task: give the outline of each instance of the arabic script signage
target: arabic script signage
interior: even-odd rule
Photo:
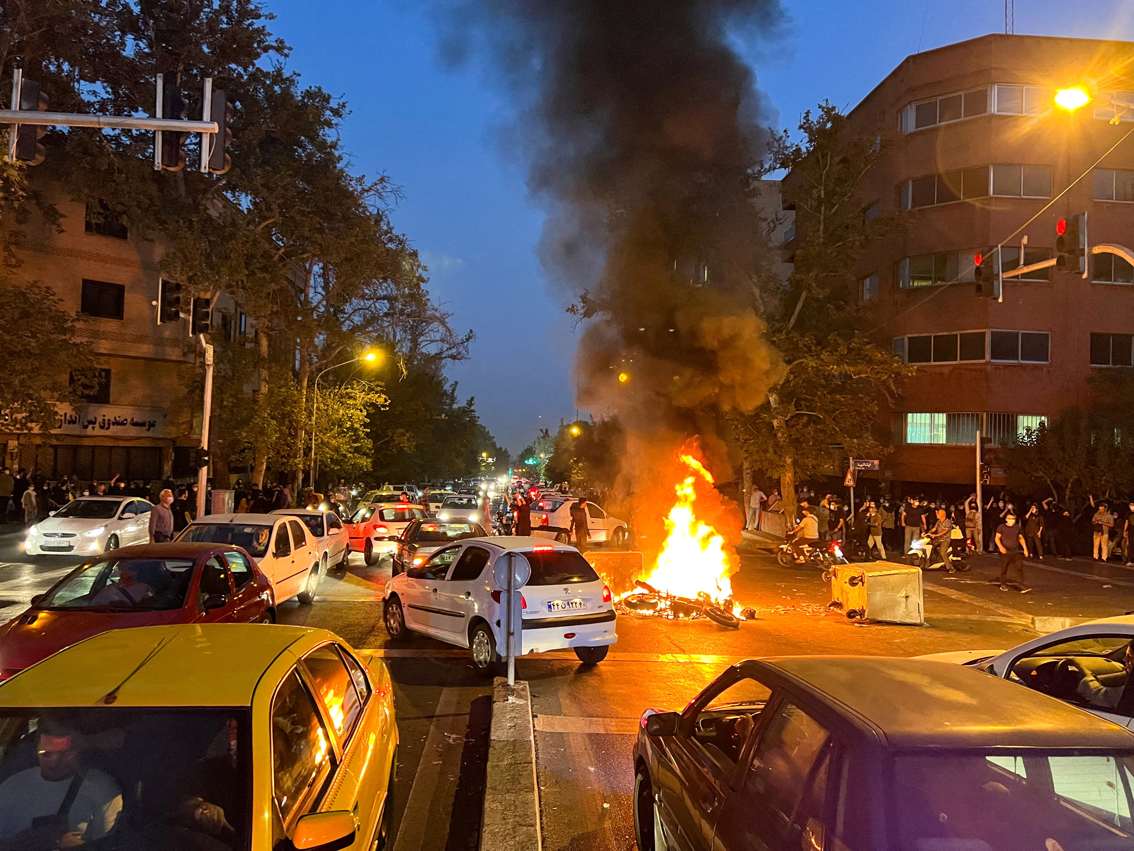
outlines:
[[[98,434],[124,436],[159,436],[165,431],[165,411],[159,408],[92,404],[87,404],[76,407],[60,404],[58,408],[58,421],[52,433],[80,435]]]

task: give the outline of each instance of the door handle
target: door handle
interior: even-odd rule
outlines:
[[[464,591],[464,598],[467,599],[471,599],[471,593],[470,591],[466,591],[465,593]]]

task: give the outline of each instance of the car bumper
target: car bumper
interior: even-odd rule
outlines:
[[[591,615],[525,619],[523,624],[522,649],[524,654],[580,647],[594,647],[614,645],[617,641],[616,614],[612,611],[599,616]]]
[[[51,555],[68,556],[78,555],[83,556],[101,553],[106,545],[100,540],[76,539],[56,542],[37,539],[33,542],[27,541],[20,547],[27,556]]]

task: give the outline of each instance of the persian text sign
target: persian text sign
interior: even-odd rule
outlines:
[[[75,407],[61,403],[58,407],[58,418],[53,433],[80,435],[101,434],[119,436],[159,436],[163,434],[166,420],[165,411],[159,408],[92,404],[86,404]]]

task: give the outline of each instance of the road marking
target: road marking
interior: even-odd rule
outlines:
[[[603,665],[613,662],[654,663],[672,663],[718,665],[727,665],[753,658],[752,655],[725,655],[701,654],[625,652],[620,653],[614,652],[604,660]],[[468,658],[468,651],[461,649],[432,649],[424,648],[416,649],[358,648],[376,657],[386,659]],[[578,659],[572,651],[551,651],[546,653],[530,654],[518,657],[519,661],[528,662],[541,661],[578,663]]]
[[[636,734],[641,723],[638,718],[603,718],[540,714],[534,717],[535,731],[543,733],[583,734]]]
[[[1028,566],[1040,569],[1072,576],[1079,578],[1091,580],[1104,584],[1120,586],[1130,588],[1134,588],[1134,581],[1112,578],[1081,572],[1033,561],[1027,561]]]
[[[1033,621],[1030,613],[988,601],[976,596],[964,593],[951,588],[944,588],[935,584],[927,583],[924,587],[929,591],[960,601],[995,612],[1015,623],[1019,623],[1030,627]]]

